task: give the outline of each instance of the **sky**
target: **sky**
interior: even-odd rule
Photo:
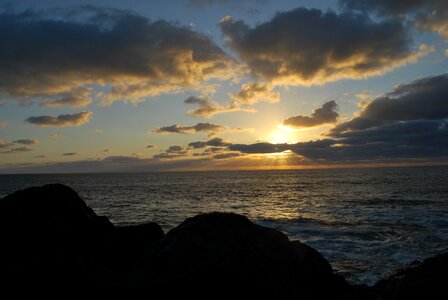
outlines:
[[[445,0],[322,0],[318,1],[230,0],[187,0],[165,1],[131,0],[0,1],[0,173],[133,172],[191,170],[276,169],[335,167],[418,165],[447,165],[448,159],[448,4]]]

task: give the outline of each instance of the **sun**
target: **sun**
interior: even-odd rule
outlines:
[[[272,131],[269,136],[268,139],[270,143],[275,144],[282,144],[286,143],[290,144],[293,143],[297,143],[296,138],[293,130],[292,130],[288,127],[280,125],[278,125],[276,130]]]

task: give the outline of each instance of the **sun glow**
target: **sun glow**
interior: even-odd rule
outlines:
[[[270,133],[269,138],[269,142],[275,144],[280,144],[289,143],[287,144],[297,143],[297,141],[293,130],[288,127],[282,125],[278,125],[276,130]]]

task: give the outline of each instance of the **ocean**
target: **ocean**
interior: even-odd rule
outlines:
[[[186,219],[200,213],[219,211],[233,212],[245,215],[258,224],[277,229],[288,235],[290,239],[304,242],[319,250],[330,262],[335,270],[347,278],[350,282],[371,284],[415,260],[420,260],[448,249],[448,167],[419,167],[413,168],[318,169],[307,170],[191,172],[112,174],[0,175],[0,198],[21,188],[52,183],[62,183],[73,187],[97,214],[107,216],[115,225],[136,224],[152,221],[158,222],[166,232]]]

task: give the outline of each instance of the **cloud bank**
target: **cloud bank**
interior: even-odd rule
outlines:
[[[2,45],[9,45],[0,49],[0,97],[17,99],[22,101],[37,100],[45,106],[54,107],[65,105],[80,107],[88,105],[91,100],[97,98],[105,104],[118,100],[140,101],[144,98],[165,93],[176,92],[182,89],[201,89],[205,81],[216,78],[223,79],[233,76],[238,72],[234,61],[208,37],[184,27],[164,20],[150,21],[144,17],[128,11],[85,6],[64,12],[64,18],[52,16],[48,13],[35,12],[30,10],[16,14],[5,12],[0,13],[0,35]],[[105,88],[100,94],[94,93],[91,86]]]
[[[396,0],[339,0],[339,3],[342,8],[353,10],[358,10],[366,12],[374,11],[379,15],[389,17],[394,16],[403,17],[405,16],[411,19],[415,26],[421,30],[436,32],[446,39],[448,39],[448,2],[444,0],[408,0],[404,1]]]
[[[371,20],[367,15],[349,12],[338,14],[331,12],[323,12],[317,9],[298,8],[290,11],[279,13],[271,20],[252,28],[243,21],[236,21],[229,17],[225,17],[220,23],[220,28],[227,43],[249,67],[254,75],[281,84],[300,84],[305,85],[320,84],[345,78],[358,79],[382,74],[405,64],[413,62],[431,50],[427,45],[421,45],[419,49],[413,49],[413,42],[409,32],[400,21],[386,20],[378,22]]]
[[[402,121],[427,120],[440,120],[448,118],[448,74],[443,74],[437,76],[429,77],[396,87],[393,91],[375,99],[368,104],[359,114],[359,116],[347,122],[338,125],[331,130],[331,134],[335,136],[339,133],[347,131],[362,130]]]

